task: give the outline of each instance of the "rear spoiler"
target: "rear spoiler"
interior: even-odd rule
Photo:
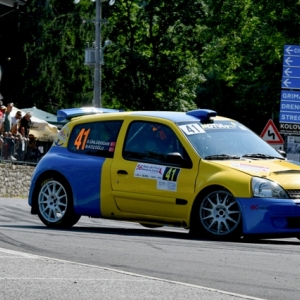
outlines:
[[[82,107],[80,108],[76,108],[62,109],[57,111],[57,121],[60,122],[66,120],[71,120],[72,118],[86,115],[97,114],[106,113],[121,112],[125,110],[110,109],[108,108],[87,107]]]

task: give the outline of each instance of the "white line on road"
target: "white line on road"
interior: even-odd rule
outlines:
[[[208,291],[215,292],[230,296],[234,296],[246,299],[259,300],[264,300],[261,298],[254,297],[241,294],[227,292],[222,290],[214,289],[192,284],[169,280],[148,276],[119,270],[110,268],[80,263],[64,260],[43,256],[30,254],[22,252],[0,248],[0,252],[16,256],[19,256],[30,259],[45,260],[50,260],[70,264],[86,267],[99,269],[102,270],[114,272],[125,275],[137,277],[145,279],[152,280],[180,285],[204,290]],[[14,279],[12,278],[4,278],[7,279]],[[3,258],[7,257],[9,256],[3,256]],[[30,278],[33,279],[35,278]]]

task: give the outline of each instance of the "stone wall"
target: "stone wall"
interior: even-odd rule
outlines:
[[[30,185],[31,176],[35,168],[35,166],[26,165],[22,165],[9,163],[0,163],[0,197],[23,197],[27,199]]]

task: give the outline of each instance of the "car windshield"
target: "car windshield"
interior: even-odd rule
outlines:
[[[264,159],[283,158],[277,151],[264,141],[260,137],[243,125],[235,121],[216,120],[214,123],[202,124],[199,122],[192,122],[178,123],[179,127],[188,139],[200,156],[205,159],[239,159],[243,157],[247,158]]]

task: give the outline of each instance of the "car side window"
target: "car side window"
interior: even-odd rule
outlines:
[[[100,122],[94,122],[81,124],[74,126],[69,140],[68,147],[69,151],[81,154],[104,157],[112,158],[114,153],[115,148],[117,139],[122,123],[122,121],[102,121]]]
[[[163,164],[170,164],[167,158],[168,154],[175,153],[180,154],[183,159],[189,160],[187,153],[174,132],[168,126],[159,123],[135,121],[130,124],[124,144],[123,153],[123,158],[129,160],[148,162]]]

